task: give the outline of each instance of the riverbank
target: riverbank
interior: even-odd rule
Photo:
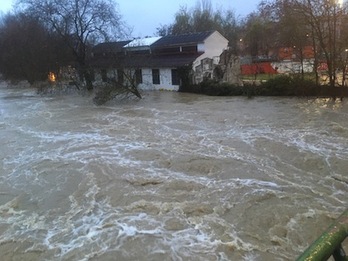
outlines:
[[[297,97],[342,99],[348,96],[348,87],[332,87],[325,85],[317,85],[311,80],[287,76],[279,76],[271,78],[266,81],[254,82],[244,82],[244,86],[238,86],[225,83],[220,83],[213,81],[205,81],[197,85],[181,86],[178,92],[187,93],[192,93],[213,96],[242,96],[250,98],[253,97]],[[76,94],[92,97],[93,103],[97,105],[102,105],[114,99],[122,100],[125,99],[139,99],[144,91],[136,89],[139,95],[134,95],[132,90],[125,88],[117,88],[113,86],[95,86],[94,91],[88,91],[84,88],[77,85],[57,82],[53,83],[45,82],[39,82],[32,85],[25,81],[11,82],[0,81],[0,88],[11,88],[22,89],[33,88],[40,96],[56,96]]]
[[[348,97],[348,87],[332,87],[325,85],[317,85],[312,80],[297,78],[299,77],[282,76],[272,78],[266,81],[261,81],[256,84],[255,82],[244,82],[243,86],[232,85],[225,83],[220,83],[213,81],[206,81],[196,85],[184,86],[179,90],[183,92],[196,93],[212,96],[245,96],[249,97],[260,96],[284,96],[311,97],[334,98],[339,98]]]

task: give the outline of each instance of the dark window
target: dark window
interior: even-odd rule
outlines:
[[[105,82],[107,82],[107,71],[104,69],[102,69],[101,72],[102,81]]]
[[[135,51],[131,51],[132,55],[143,55],[151,53],[148,51],[150,50],[137,50]]]
[[[123,70],[117,70],[117,79],[118,83],[123,84],[124,82],[124,75]]]
[[[154,50],[155,53],[166,54],[180,53],[180,47],[169,47],[171,48],[166,48],[158,49]]]
[[[196,53],[197,51],[197,47],[196,45],[194,46],[183,46],[182,48],[182,52],[189,53]]]
[[[160,84],[160,73],[159,69],[152,69],[152,74],[153,84]]]
[[[171,71],[172,81],[172,85],[180,85],[180,79],[178,74],[178,70],[176,69],[172,69]]]
[[[135,74],[136,85],[137,84],[143,83],[142,74],[142,70],[140,69],[136,69]]]

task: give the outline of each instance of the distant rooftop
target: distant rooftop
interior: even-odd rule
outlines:
[[[96,45],[93,49],[94,52],[102,53],[113,52],[119,52],[123,50],[123,48],[137,48],[140,50],[151,48],[173,47],[177,46],[186,45],[194,45],[199,43],[203,43],[209,36],[216,31],[208,31],[206,32],[201,32],[193,33],[178,35],[169,35],[162,37],[148,37],[125,41],[115,42],[103,43]]]
[[[124,46],[131,42],[131,41],[127,40],[129,41],[110,42],[101,43],[97,45],[93,48],[93,52],[103,53],[111,53],[109,52],[116,53],[122,51]]]
[[[210,36],[215,31],[208,31],[206,32],[202,32],[186,34],[178,35],[168,35],[163,37],[154,43],[153,42],[152,47],[163,47],[176,46],[184,44],[195,44],[204,42],[204,40]]]

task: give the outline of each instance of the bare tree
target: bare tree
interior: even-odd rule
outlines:
[[[49,71],[54,71],[58,70],[57,66],[72,58],[67,54],[67,48],[62,44],[59,37],[55,34],[48,31],[37,18],[23,13],[17,13],[15,14],[9,13],[1,18],[0,31],[0,50],[7,50],[0,53],[0,69],[5,79],[14,80],[26,80],[31,83],[47,79],[47,75]]]
[[[188,10],[187,7],[181,7],[179,11],[176,13],[175,18],[173,25],[169,26],[171,29],[171,34],[177,35],[182,34],[193,32],[194,30],[191,20],[191,14]]]
[[[269,52],[273,47],[277,45],[277,36],[276,23],[269,17],[262,13],[251,13],[247,18],[243,26],[244,37],[243,38],[243,42],[247,51],[252,57],[263,56],[267,56]]]
[[[136,52],[128,51],[123,47],[131,41],[117,41],[119,42],[101,43],[93,48],[93,54],[92,63],[95,69],[96,77],[96,81],[97,91],[94,98],[94,103],[98,105],[104,104],[106,102],[115,98],[122,99],[133,97],[142,98],[141,94],[138,89],[138,85],[142,83],[142,77],[143,77],[141,68],[150,61],[150,53],[145,51]]]
[[[114,73],[114,77],[108,79],[102,84],[102,88],[99,88],[94,97],[93,100],[96,105],[102,105],[111,100],[115,98],[123,99],[127,99],[131,97],[136,97],[140,100],[142,97],[140,91],[139,93],[137,78],[138,80],[138,73],[140,69],[135,68],[125,68],[119,69],[113,68],[112,72]]]
[[[339,66],[339,60],[344,51],[342,41],[341,33],[342,25],[342,17],[346,16],[346,10],[341,6],[337,0],[294,0],[294,12],[297,12],[303,16],[310,27],[313,40],[313,44],[316,48],[317,60],[321,59],[326,61],[328,69],[329,86],[335,86],[336,80],[336,70]]]
[[[157,29],[157,35],[163,36],[170,34],[176,35],[208,31],[217,30],[229,40],[229,45],[235,53],[237,50],[237,39],[239,39],[239,26],[237,20],[233,11],[231,10],[224,11],[218,10],[214,10],[210,0],[200,0],[202,1],[197,1],[196,5],[193,9],[188,9],[187,6],[181,6],[179,10],[175,15],[173,24],[167,25],[161,25]]]
[[[84,81],[88,90],[93,89],[92,74],[88,66],[88,51],[89,46],[93,41],[100,40],[107,40],[111,38],[121,38],[125,33],[124,29],[125,27],[121,20],[121,16],[116,8],[117,4],[112,0],[18,0],[18,5],[26,11],[39,18],[48,28],[61,36],[72,51],[78,68],[80,79]]]
[[[310,36],[310,28],[307,23],[303,16],[299,12],[294,12],[295,6],[292,0],[281,0],[279,1],[275,1],[271,3],[266,4],[264,1],[260,8],[260,13],[262,13],[264,17],[268,17],[272,19],[274,25],[274,29],[273,40],[275,42],[275,46],[291,47],[296,55],[296,60],[300,62],[301,66],[301,70],[302,78],[304,78],[304,61],[306,56],[305,51],[306,46],[313,45]]]
[[[260,14],[264,17],[269,17],[273,22],[276,29],[273,34],[272,40],[279,45],[285,45],[293,47],[302,65],[302,75],[304,75],[303,67],[304,51],[305,46],[310,45],[313,47],[314,59],[314,70],[316,74],[316,80],[319,84],[319,75],[317,69],[320,63],[327,63],[327,73],[330,86],[335,86],[337,81],[336,76],[336,70],[343,70],[343,82],[345,77],[345,67],[347,59],[348,38],[347,25],[347,6],[342,6],[338,0],[271,0],[269,1],[262,1],[260,5]],[[257,30],[246,30],[254,39],[261,31],[258,27]],[[255,41],[256,48],[260,45],[261,41]]]

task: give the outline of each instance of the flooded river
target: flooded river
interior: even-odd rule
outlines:
[[[345,210],[348,204],[348,100],[334,102],[327,99],[211,97],[171,92],[147,92],[142,100],[115,102],[102,106],[93,105],[92,98],[80,95],[49,97],[38,97],[34,90],[0,88],[0,260],[176,260],[293,260],[336,218]]]

